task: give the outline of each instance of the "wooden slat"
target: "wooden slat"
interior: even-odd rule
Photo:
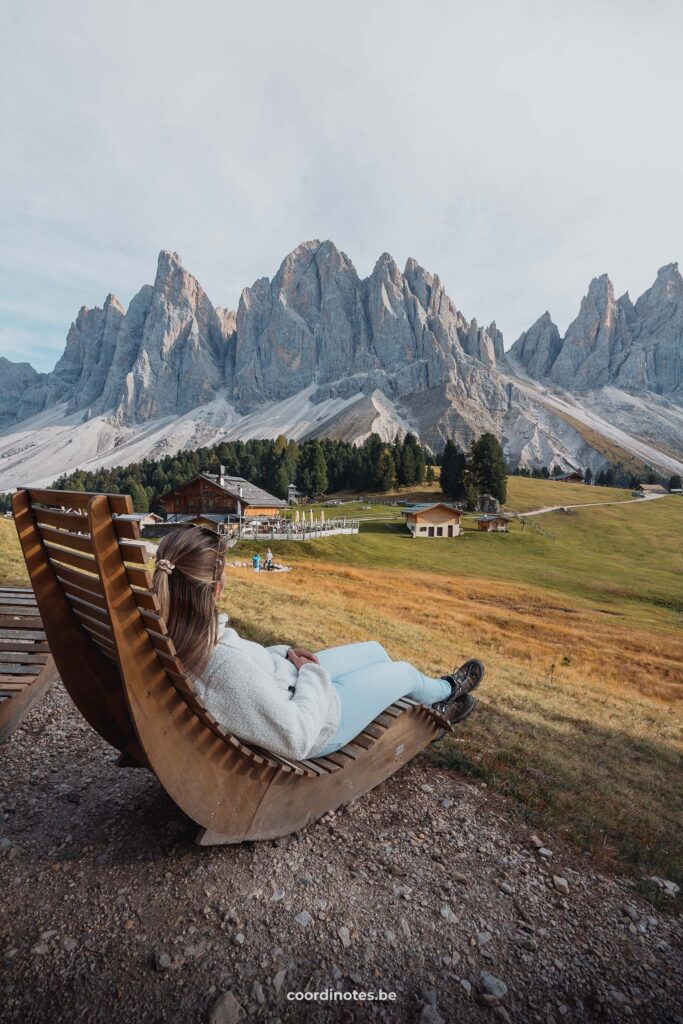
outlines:
[[[361,734],[354,738],[353,743],[358,746],[362,747],[366,750],[370,748],[374,744],[374,739],[364,736]]]
[[[180,685],[181,690],[185,690],[195,699],[193,690],[178,659],[161,650],[157,650],[156,653],[162,664],[164,669],[174,681]]]
[[[125,569],[129,582],[133,587],[137,587],[144,591],[151,593],[151,580],[149,575],[146,570],[129,565],[125,565]]]
[[[78,590],[83,590],[93,595],[89,600],[101,607],[106,609],[106,602],[103,595],[102,585],[99,577],[87,577],[83,574],[65,568],[60,565],[56,567],[58,577],[66,593],[85,598],[86,594],[81,595]],[[149,611],[158,617],[159,609],[159,604],[155,594],[147,589],[142,590],[133,587],[132,590],[134,598],[139,608]],[[133,572],[141,572],[134,568]]]
[[[159,613],[160,609],[158,599],[154,593],[146,589],[140,590],[134,587],[132,588],[134,597],[139,608],[143,608],[153,612]]]
[[[47,526],[76,533],[84,533],[89,535],[89,528],[87,515],[79,513],[44,508],[37,506],[34,510],[36,522],[40,527]]]
[[[97,492],[78,492],[27,488],[32,506],[37,504],[57,508],[76,509],[87,510],[92,498],[97,496]],[[130,512],[131,500],[128,495],[119,495],[107,494],[111,511],[117,514],[125,514]]]
[[[132,540],[141,540],[141,535],[139,520],[129,520],[127,516],[113,516],[113,523],[116,534],[119,540],[129,539]]]
[[[306,775],[313,774],[312,770],[304,768],[301,762],[294,762],[255,745],[251,744],[244,744],[252,749],[252,752],[257,753],[261,756],[273,767],[279,768],[287,772],[299,775]]]
[[[34,640],[41,641],[45,639],[45,633],[41,630],[25,630],[5,628],[0,628],[0,639],[15,640]]]
[[[37,602],[32,594],[2,594],[0,597],[0,607],[3,607],[11,605],[18,605],[24,607],[37,607]]]
[[[321,765],[316,764],[310,760],[303,760],[298,763],[308,768],[318,777],[323,776],[330,774],[329,770],[325,768]]]
[[[85,535],[64,530],[59,530],[49,526],[43,526],[39,525],[39,532],[46,543],[49,542],[50,549],[55,545],[72,550],[83,552],[87,554],[92,554],[92,541],[89,535]]]
[[[144,608],[139,608],[139,610],[147,627],[162,635],[167,636],[168,634],[168,630],[164,621],[158,613],[150,611]]]
[[[5,652],[15,652],[18,654],[24,651],[29,651],[32,653],[50,653],[49,644],[44,640],[35,643],[35,637],[31,639],[23,639],[16,636],[16,632],[6,637],[0,637],[0,651]]]
[[[342,769],[348,766],[350,762],[348,757],[342,756],[340,751],[325,755],[325,760],[330,761]]]
[[[43,654],[34,654],[32,648],[29,648],[25,651],[7,651],[0,648],[0,664],[16,662],[22,664],[42,666],[47,662],[49,656],[47,653]]]
[[[107,643],[102,639],[90,633],[90,638],[109,659],[115,663],[118,663],[117,653],[114,647]]]
[[[31,605],[26,603],[18,605],[5,604],[0,601],[0,616],[36,616],[41,616],[36,605]]]
[[[42,621],[39,615],[34,616],[5,614],[0,609],[0,628],[6,628],[11,629],[15,628],[36,629],[42,628]]]
[[[147,554],[147,549],[146,544],[142,541],[137,541],[119,540],[119,546],[123,559],[127,562],[133,562],[144,565],[150,560]]]
[[[366,735],[370,736],[374,739],[378,739],[382,735],[383,729],[379,726],[375,725],[374,721],[365,727],[365,729],[361,731]]]
[[[170,638],[151,629],[147,628],[147,632],[156,650],[172,657],[176,656],[175,646]]]
[[[13,676],[5,675],[0,674],[0,683],[4,692],[22,692],[30,683],[29,681],[23,682],[17,682]]]
[[[340,770],[340,766],[326,757],[317,757],[308,759],[315,764],[325,768],[332,773]]]
[[[23,665],[18,663],[4,662],[0,663],[0,671],[3,675],[22,676],[34,676],[39,675],[42,671],[44,666],[40,665]]]
[[[352,760],[356,760],[359,756],[362,751],[359,749],[353,749],[352,744],[347,744],[337,752],[343,754]]]
[[[60,584],[70,583],[86,591],[98,594],[103,597],[102,585],[98,575],[87,574],[65,566],[55,566],[56,574]]]
[[[108,611],[89,601],[76,595],[68,594],[69,600],[73,607],[75,612],[79,612],[98,622],[108,623],[109,619]],[[87,595],[89,597],[95,595]]]
[[[113,644],[111,627],[106,623],[96,621],[85,614],[76,606],[74,606],[74,611],[84,627],[90,632],[95,634],[103,638]]]
[[[75,601],[85,602],[97,608],[107,614],[105,597],[94,591],[83,589],[69,583],[62,583],[63,589],[70,602]]]
[[[92,572],[96,569],[94,557],[86,554],[57,547],[51,542],[44,542],[50,558],[57,574],[59,571],[59,566],[53,563],[59,562],[83,571],[87,571]]]

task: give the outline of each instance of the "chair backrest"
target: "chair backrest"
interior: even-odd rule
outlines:
[[[130,693],[126,693],[126,679],[168,680],[207,728],[250,759],[299,774],[314,774],[314,769],[299,762],[291,762],[234,738],[198,701],[163,621],[147,568],[147,549],[129,496],[26,488],[13,495],[15,522],[48,641],[59,673],[74,702],[94,728],[115,747],[141,756],[129,707]]]

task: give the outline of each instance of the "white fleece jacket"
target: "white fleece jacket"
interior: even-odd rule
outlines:
[[[308,662],[299,671],[286,657],[288,645],[264,646],[241,637],[228,624],[224,613],[219,616],[219,638],[206,669],[194,684],[197,697],[210,713],[235,736],[246,742],[251,742],[286,758],[298,760],[314,756],[322,750],[336,730],[341,717],[341,702],[328,672],[319,665]]]

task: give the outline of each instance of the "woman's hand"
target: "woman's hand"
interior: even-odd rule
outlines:
[[[295,666],[299,671],[308,661],[319,665],[319,660],[315,654],[307,649],[302,647],[290,647],[287,653],[287,657]]]

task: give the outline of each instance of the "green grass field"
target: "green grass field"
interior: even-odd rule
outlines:
[[[524,512],[548,506],[593,503],[602,503],[627,500],[632,497],[631,491],[620,488],[591,486],[548,480],[512,476],[508,478],[507,497],[506,506],[512,510],[519,512]]]
[[[593,503],[604,503],[629,500],[632,496],[630,491],[620,488],[598,487],[547,480],[521,477],[508,477],[506,508],[516,512],[526,512],[548,506]],[[383,494],[366,494],[368,501],[359,502],[351,492],[342,492],[334,497],[343,498],[346,504],[336,507],[326,507],[320,504],[306,505],[306,513],[312,507],[317,518],[323,510],[326,517],[401,519],[400,508],[390,503],[401,500],[417,503],[446,500],[437,483],[396,489]]]
[[[464,517],[462,536],[454,539],[412,539],[401,518],[396,523],[362,522],[360,536],[333,536],[309,543],[279,542],[274,550],[277,559],[334,560],[349,566],[397,568],[449,576],[487,578],[549,588],[620,614],[648,622],[676,625],[683,609],[683,499],[673,495],[662,500],[581,508],[571,515],[556,511],[535,517],[523,526],[518,520],[512,523],[508,534],[478,533],[475,517]],[[263,542],[242,542],[234,551],[249,554],[264,547]],[[541,485],[544,481],[524,481]],[[536,532],[539,525],[545,533]]]

